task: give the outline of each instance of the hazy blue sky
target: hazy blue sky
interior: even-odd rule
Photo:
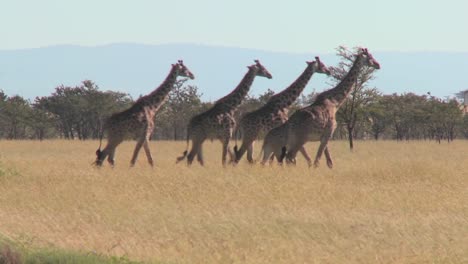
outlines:
[[[120,42],[127,42],[153,44],[172,43],[193,43],[251,48],[275,51],[300,52],[334,52],[334,48],[343,44],[347,46],[363,45],[374,51],[468,51],[468,0],[462,0],[334,0],[315,1],[311,0],[234,0],[230,1],[214,0],[127,0],[0,0],[0,49],[13,49],[30,48],[61,44],[98,45]]]

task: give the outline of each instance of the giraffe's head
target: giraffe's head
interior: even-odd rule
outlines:
[[[313,68],[316,73],[320,73],[328,75],[332,74],[331,73],[329,69],[327,67],[323,62],[322,63],[320,59],[317,55],[315,58],[315,61],[307,61],[307,64]]]
[[[184,65],[182,60],[177,60],[179,61],[175,64],[172,64],[173,68],[177,71],[177,75],[183,77],[187,77],[191,79],[193,79],[195,78],[191,71]]]
[[[380,69],[380,65],[374,58],[370,52],[368,52],[367,48],[360,48],[358,54],[358,56],[362,56],[364,60],[364,64],[369,67],[376,69]]]
[[[256,70],[256,76],[267,77],[265,78],[272,79],[272,75],[269,72],[259,61],[260,60],[255,60],[255,64],[249,66],[247,67],[251,70]]]

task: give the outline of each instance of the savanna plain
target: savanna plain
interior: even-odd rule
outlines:
[[[101,169],[92,166],[98,141],[0,141],[0,237],[31,248],[54,248],[87,254],[123,257],[147,263],[396,263],[468,263],[468,141],[441,142],[425,141],[396,142],[392,141],[357,141],[354,152],[350,152],[346,141],[332,141],[329,147],[336,167],[328,170],[324,157],[318,169],[309,168],[303,158],[298,156],[297,166],[262,166],[258,164],[251,166],[244,161],[236,166],[221,167],[221,145],[217,142],[207,142],[204,146],[206,166],[175,164],[175,159],[185,148],[185,142],[152,141],[150,147],[156,164],[153,169],[148,165],[143,150],[135,167],[128,167],[135,142],[124,142],[117,150],[116,166],[112,168],[106,163]],[[309,153],[314,157],[318,144],[312,142],[306,146]],[[257,142],[256,154],[260,146]]]

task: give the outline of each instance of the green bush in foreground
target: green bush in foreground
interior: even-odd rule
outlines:
[[[14,243],[4,241],[3,239],[0,239],[0,264],[47,264],[80,263],[93,264],[93,263],[100,264],[102,263],[107,264],[125,264],[140,263],[132,261],[125,257],[106,257],[97,255],[92,253],[86,254],[82,254],[60,250],[52,249],[46,249],[30,250],[13,246]]]

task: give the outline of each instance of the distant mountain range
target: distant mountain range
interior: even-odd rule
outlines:
[[[309,54],[286,53],[228,47],[181,44],[153,45],[127,44],[114,44],[97,47],[86,47],[66,45],[32,49],[0,51],[0,87],[9,95],[18,94],[30,99],[51,94],[56,86],[61,84],[73,86],[79,84],[82,80],[89,79],[97,83],[102,90],[115,90],[128,93],[134,98],[146,94],[159,85],[166,76],[170,68],[170,64],[181,58],[197,78],[189,83],[197,86],[203,95],[203,99],[213,101],[228,93],[236,86],[247,70],[246,66],[252,64],[254,59],[259,59],[262,63],[273,75],[273,79],[256,78],[251,90],[252,94],[257,95],[269,89],[280,91],[290,84],[306,67],[305,60],[313,60],[318,54],[324,63],[330,66],[336,65],[339,59],[332,48],[328,54],[314,53],[312,48]],[[428,92],[442,98],[453,97],[455,93],[468,88],[468,53],[422,52],[374,52],[370,50],[383,67],[375,73],[376,78],[370,85],[387,94],[409,92],[424,94]],[[306,89],[305,94],[315,90],[319,92],[331,87],[330,80],[323,76],[315,75]]]

